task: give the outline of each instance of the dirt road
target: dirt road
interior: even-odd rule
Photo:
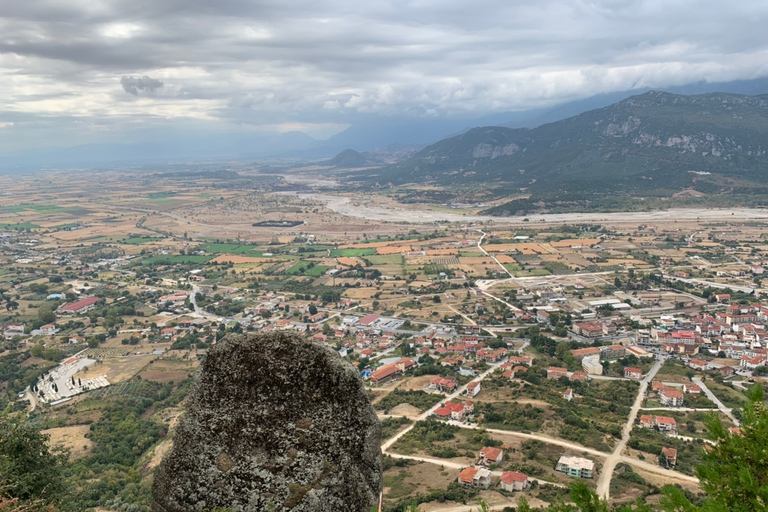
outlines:
[[[618,462],[625,458],[621,454],[626,446],[635,423],[636,418],[642,404],[648,385],[661,367],[663,361],[657,361],[642,381],[636,399],[622,433],[622,437],[612,453],[606,459],[599,478],[596,491],[599,496],[609,498],[610,485],[614,470]],[[648,465],[655,469],[659,466],[652,465]],[[633,461],[633,463],[640,463],[643,461]]]

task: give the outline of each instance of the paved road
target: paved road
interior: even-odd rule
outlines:
[[[692,380],[696,385],[700,386],[702,390],[709,399],[718,406],[719,410],[735,423],[736,426],[740,425],[740,423],[732,413],[732,409],[727,408],[708,388],[702,381],[699,377],[693,377]]]
[[[603,466],[597,485],[596,491],[598,495],[607,499],[610,493],[610,484],[616,464],[622,459],[622,453],[628,441],[638,413],[641,407],[648,385],[651,381],[662,365],[662,361],[657,361],[642,381],[636,399],[622,433],[622,438],[617,444],[610,456],[607,457]]]

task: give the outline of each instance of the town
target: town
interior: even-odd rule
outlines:
[[[86,458],[93,449],[88,429],[118,397],[152,397],[184,390],[209,348],[229,332],[297,331],[310,342],[330,346],[359,370],[382,421],[386,503],[391,506],[417,499],[462,502],[480,495],[488,504],[514,506],[522,494],[532,504],[550,503],[566,493],[568,483],[578,478],[613,502],[630,502],[670,482],[700,493],[693,471],[710,439],[704,423],[714,413],[737,435],[748,388],[765,384],[768,373],[768,307],[761,277],[768,262],[768,218],[732,215],[668,218],[653,222],[642,216],[554,222],[527,219],[475,220],[471,205],[446,205],[446,221],[433,221],[441,212],[401,211],[389,222],[375,222],[350,210],[356,199],[304,183],[296,189],[278,179],[255,175],[247,194],[207,176],[184,182],[174,175],[147,174],[137,181],[103,170],[101,189],[85,194],[87,175],[50,173],[4,183],[0,206],[0,299],[3,341],[0,381],[4,399],[43,423],[54,441],[70,448],[74,458]],[[174,402],[155,412],[154,420],[171,430],[183,407]],[[142,464],[154,465],[170,441],[157,439]]]

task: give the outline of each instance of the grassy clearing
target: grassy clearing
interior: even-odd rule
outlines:
[[[212,254],[237,254],[246,255],[244,254],[255,256],[255,247],[250,245],[235,244],[227,243],[208,243],[210,244],[205,244],[199,247],[199,249]]]
[[[318,277],[324,274],[328,269],[333,267],[322,265],[313,265],[310,269],[307,262],[299,262],[294,265],[284,272],[289,275],[303,275],[315,277]]]
[[[368,248],[363,249],[337,249],[331,250],[331,257],[342,257],[346,256],[350,257],[357,256],[366,256],[376,254],[376,249]]]
[[[747,400],[746,394],[726,384],[720,384],[708,378],[704,383],[711,392],[728,408],[741,408]]]
[[[30,229],[34,229],[39,228],[42,226],[28,222],[16,223],[0,223],[0,229],[13,230]]]
[[[412,423],[408,418],[404,417],[394,417],[385,419],[381,421],[382,428],[382,432],[381,436],[383,440],[391,438],[399,432],[406,426]]]
[[[445,397],[439,394],[430,394],[420,390],[405,390],[394,389],[393,391],[376,403],[375,408],[386,412],[400,404],[406,403],[411,405],[423,412],[440,402]]]

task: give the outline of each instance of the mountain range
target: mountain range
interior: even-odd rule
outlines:
[[[604,197],[672,197],[678,194],[690,196],[765,193],[768,182],[768,95],[753,96],[721,93],[688,96],[652,91],[565,119],[528,129],[493,126],[476,128],[426,147],[411,158],[397,164],[361,173],[360,178],[380,184],[429,183],[451,187],[482,184],[484,189],[496,189],[497,195],[519,195],[518,202],[500,206],[489,213],[508,213],[531,208],[533,204],[546,205],[586,203]]]
[[[320,161],[331,158],[346,148],[365,153],[367,161],[380,164],[406,157],[425,146],[450,136],[465,133],[473,127],[491,125],[512,128],[533,128],[610,105],[647,90],[636,89],[598,95],[561,104],[548,108],[534,108],[513,112],[502,112],[459,118],[435,118],[389,117],[370,115],[357,115],[347,129],[325,140],[318,140],[302,132],[247,134],[240,132],[214,132],[199,126],[185,130],[171,131],[141,132],[138,142],[127,137],[119,142],[97,143],[65,148],[45,148],[27,151],[0,153],[0,170],[81,167],[115,165],[224,160],[309,160]],[[719,92],[749,94],[768,93],[768,78],[726,82],[703,82],[665,88],[669,92],[684,94]]]

